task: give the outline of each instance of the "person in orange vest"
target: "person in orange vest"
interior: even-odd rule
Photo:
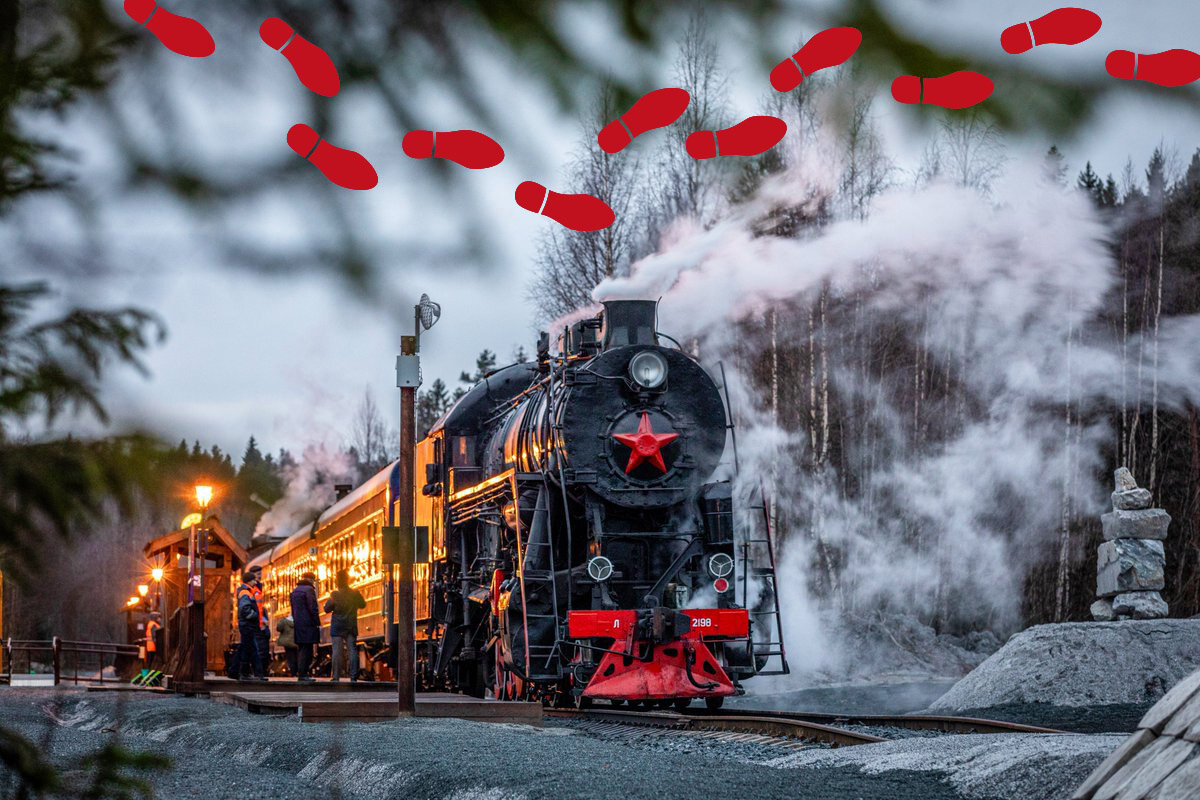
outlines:
[[[152,612],[146,626],[145,646],[146,654],[146,665],[147,669],[152,669],[156,666],[158,653],[158,643],[162,626],[159,620],[161,615],[157,612]]]
[[[261,610],[254,586],[254,574],[247,571],[242,574],[242,584],[237,588],[236,603],[238,626],[240,641],[232,677],[240,680],[248,672],[253,673],[253,680],[264,681],[265,677],[260,671],[261,660],[258,655],[258,635],[261,625]]]
[[[270,662],[270,633],[269,614],[265,603],[261,573],[261,567],[254,567],[250,570],[255,574],[254,587],[256,594],[256,600],[259,612],[259,630],[257,636],[258,673],[264,677],[268,674]]]

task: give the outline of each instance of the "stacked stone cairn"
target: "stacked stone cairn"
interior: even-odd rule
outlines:
[[[1166,538],[1170,517],[1164,509],[1150,507],[1152,499],[1149,491],[1138,487],[1131,472],[1125,466],[1115,470],[1115,490],[1112,494],[1113,511],[1102,515],[1104,542],[1099,546],[1097,566],[1097,600],[1090,609],[1094,619],[1098,621],[1162,618],[1168,616],[1168,606],[1159,592],[1164,588],[1165,554],[1163,542]]]

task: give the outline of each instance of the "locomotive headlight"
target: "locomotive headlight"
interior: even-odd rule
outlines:
[[[601,556],[596,556],[589,560],[587,566],[587,570],[590,577],[597,582],[601,582],[608,579],[613,574],[613,564],[607,557]]]
[[[713,577],[722,578],[728,575],[732,572],[734,565],[733,559],[728,555],[724,553],[715,553],[708,559],[708,568]]]
[[[648,350],[637,353],[631,360],[629,366],[629,372],[632,379],[640,386],[649,389],[657,388],[665,382],[667,375],[667,364],[665,359],[660,353]]]

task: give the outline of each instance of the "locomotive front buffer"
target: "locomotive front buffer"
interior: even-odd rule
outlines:
[[[603,655],[581,696],[594,699],[624,700],[633,702],[685,698],[712,698],[733,696],[738,689],[714,656],[705,641],[748,639],[749,633],[749,613],[742,609],[680,610],[659,607],[635,610],[597,611],[572,611],[568,616],[569,638],[590,641],[590,646],[602,651]]]

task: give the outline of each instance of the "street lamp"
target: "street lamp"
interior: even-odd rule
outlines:
[[[397,387],[401,389],[400,454],[398,467],[399,491],[397,502],[399,509],[395,521],[402,543],[399,549],[399,577],[394,590],[389,585],[389,597],[396,597],[394,614],[389,616],[389,631],[393,620],[397,623],[395,636],[396,670],[400,713],[413,714],[415,700],[413,595],[414,503],[415,393],[421,382],[418,351],[421,331],[430,329],[440,319],[441,307],[423,293],[414,308],[414,336],[401,336],[401,352],[396,361]],[[393,571],[393,565],[389,565],[389,577]]]
[[[168,629],[169,618],[165,611],[163,593],[163,584],[164,570],[162,566],[152,568],[151,575],[156,585],[157,591],[155,609],[160,615],[163,622],[163,658],[169,651],[169,627]]]
[[[194,520],[191,527],[188,587],[188,620],[191,637],[192,653],[191,676],[193,680],[203,681],[207,659],[206,654],[204,570],[204,564],[207,548],[207,541],[201,546],[197,524],[203,522],[205,513],[213,497],[213,486],[206,484],[196,484],[194,488],[195,499],[200,512]],[[197,585],[200,589],[199,598],[194,595]],[[197,571],[197,556],[199,560],[199,566]]]
[[[201,510],[207,509],[212,497],[213,491],[212,486],[200,484],[194,487],[197,504]]]
[[[150,587],[146,584],[138,584],[137,589],[138,594],[141,598],[145,598],[147,595]]]

